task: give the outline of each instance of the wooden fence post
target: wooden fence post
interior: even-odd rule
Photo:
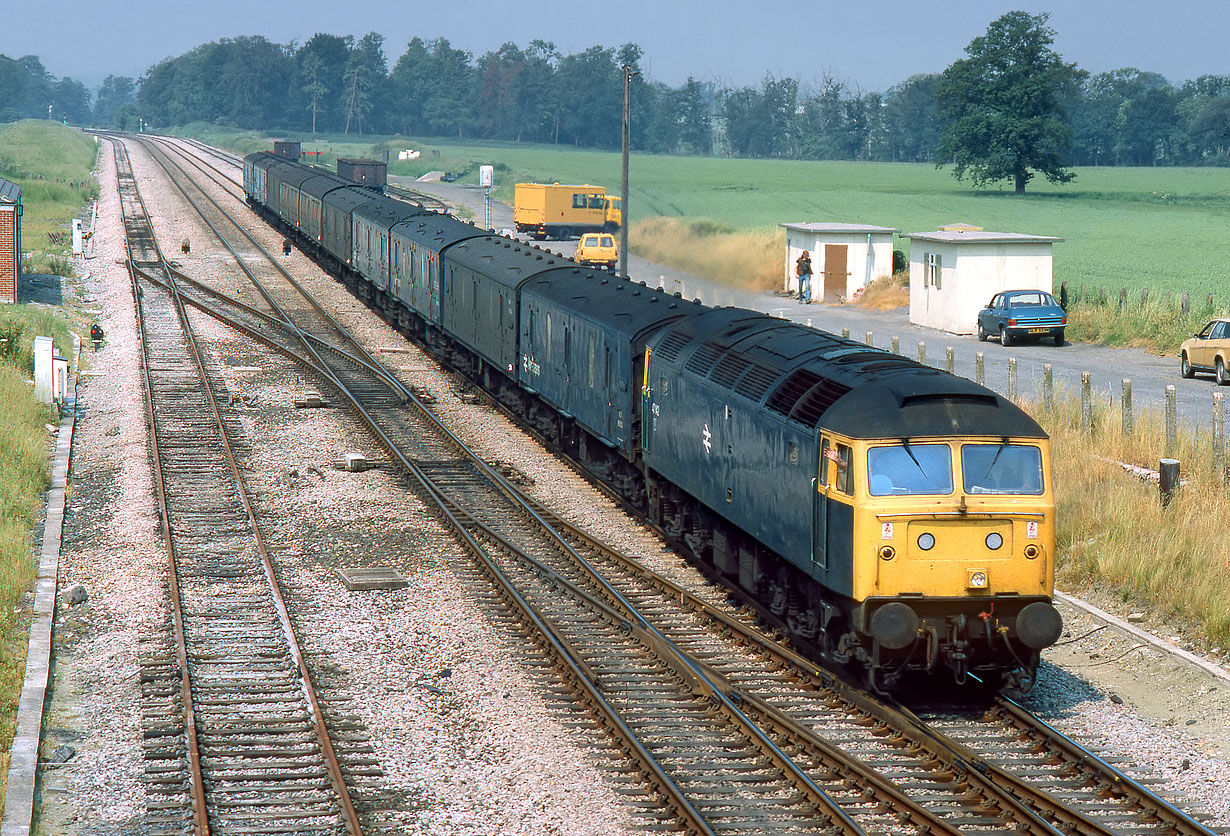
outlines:
[[[1043,365],[1043,391],[1044,409],[1049,413],[1054,411],[1054,400],[1053,369],[1052,364],[1048,363]]]
[[[1225,481],[1227,477],[1227,457],[1224,433],[1224,394],[1216,391],[1213,395],[1213,440],[1215,465],[1218,469],[1219,480]]]
[[[866,345],[870,346],[874,346],[873,332],[867,331],[865,334],[865,341]]]
[[[1127,437],[1133,433],[1134,424],[1133,417],[1132,394],[1132,385],[1130,379],[1124,378],[1121,383],[1122,389],[1121,403],[1122,411],[1122,436]]]
[[[1121,288],[1119,295],[1118,304],[1119,309],[1125,308],[1127,296],[1127,288]]]
[[[918,362],[923,365],[926,365],[926,343],[923,341],[918,341]]]
[[[891,339],[891,353],[899,355],[900,353],[900,341],[898,336],[893,336]]]
[[[841,331],[841,335],[843,339],[849,339],[850,335],[850,331],[848,327],[843,327]]]
[[[953,374],[955,369],[955,351],[953,346],[946,346],[946,370],[949,374]]]
[[[1093,421],[1093,417],[1091,383],[1091,373],[1086,371],[1081,373],[1081,427],[1083,432],[1088,432],[1092,429]]]
[[[1172,383],[1165,387],[1165,448],[1167,456],[1174,456],[1177,445],[1177,419],[1176,388]]]
[[[978,385],[985,386],[985,375],[984,356],[983,352],[976,352],[975,375],[975,381]]]
[[[1141,293],[1141,306],[1142,308],[1146,306],[1148,301],[1149,295],[1149,288],[1142,288]]]
[[[1190,316],[1190,299],[1188,291],[1181,294],[1180,301],[1181,312],[1184,317]]]
[[[1017,379],[1017,361],[1015,356],[1008,359],[1008,396],[1009,400],[1016,401],[1018,392]]]

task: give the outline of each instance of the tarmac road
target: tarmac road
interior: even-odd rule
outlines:
[[[1008,389],[1008,357],[1017,357],[1018,392],[1041,399],[1044,364],[1051,364],[1057,395],[1065,388],[1071,393],[1071,409],[1079,411],[1081,373],[1089,371],[1095,396],[1102,405],[1114,405],[1110,420],[1119,421],[1122,380],[1130,380],[1134,410],[1137,422],[1150,410],[1163,415],[1166,385],[1175,386],[1178,419],[1207,439],[1213,428],[1213,394],[1220,390],[1206,374],[1187,381],[1179,377],[1177,356],[1161,357],[1136,348],[1112,348],[1095,344],[1069,343],[1059,348],[1048,342],[1020,343],[1005,350],[997,341],[979,342],[975,336],[962,336],[909,324],[906,307],[886,312],[870,311],[851,305],[797,303],[791,295],[745,291],[723,285],[630,255],[628,260],[630,278],[715,305],[736,305],[797,321],[836,333],[848,328],[852,338],[862,340],[870,331],[874,345],[888,349],[894,336],[898,337],[901,352],[917,359],[920,342],[925,344],[927,364],[945,367],[947,346],[954,349],[954,372],[974,379],[977,352],[984,353],[985,384],[1004,394]],[[396,185],[433,194],[451,205],[464,207],[481,226],[484,215],[484,193],[480,187],[457,183],[419,182],[409,178],[389,177]],[[511,206],[492,200],[492,229],[514,229]],[[544,241],[539,246],[571,257],[576,242]],[[1230,396],[1230,387],[1221,390]]]

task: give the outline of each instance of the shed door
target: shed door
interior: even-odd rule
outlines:
[[[847,245],[825,245],[824,262],[824,302],[836,302],[844,299],[847,291]]]

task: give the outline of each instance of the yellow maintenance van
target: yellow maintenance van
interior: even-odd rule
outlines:
[[[539,240],[549,237],[565,240],[586,232],[614,231],[619,228],[622,218],[619,198],[608,196],[602,186],[523,183],[517,183],[515,187],[514,210],[514,222],[518,232],[530,234]]]

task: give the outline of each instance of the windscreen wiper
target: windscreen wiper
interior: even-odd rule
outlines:
[[[930,478],[923,467],[912,451],[908,438],[903,437],[901,440],[903,447],[912,460],[925,477]]]

